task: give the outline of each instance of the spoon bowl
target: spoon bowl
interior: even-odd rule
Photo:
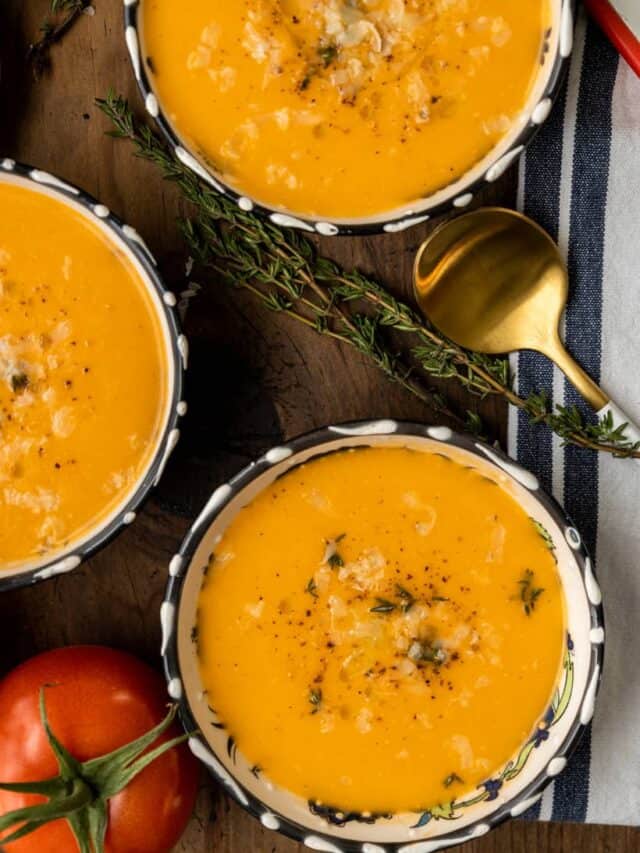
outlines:
[[[521,349],[531,349],[545,352],[550,342],[556,343],[558,324],[568,296],[567,274],[557,247],[544,230],[519,213],[499,208],[484,208],[465,215],[441,225],[422,246],[416,258],[414,282],[418,302],[430,321],[447,336],[466,348],[485,353],[499,354]]]

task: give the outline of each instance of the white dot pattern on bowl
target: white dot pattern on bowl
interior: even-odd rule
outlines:
[[[171,601],[164,601],[161,606],[160,611],[161,635],[161,655],[165,654],[168,648],[174,628],[176,611],[175,606]]]
[[[600,606],[602,599],[601,591],[594,575],[591,560],[588,556],[585,561],[585,586],[588,598],[591,604],[595,606]]]
[[[549,763],[547,767],[547,776],[554,777],[560,774],[565,768],[567,763],[567,759],[563,756],[559,756],[552,759]]]
[[[435,440],[447,442],[450,441],[453,436],[452,430],[450,428],[442,426],[435,426],[433,427],[429,427],[427,430],[429,437]]]
[[[213,771],[234,796],[246,807],[249,803],[248,798],[242,789],[219,761],[215,757],[211,751],[196,737],[190,737],[188,740],[188,745],[193,754]]]
[[[69,193],[76,196],[79,195],[79,190],[58,178],[44,171],[36,169],[32,169],[29,176],[36,182],[45,185],[51,186]]]
[[[298,218],[287,214],[279,213],[274,213],[270,215],[271,222],[281,227],[295,228],[309,232],[313,232],[314,230],[312,226]]]
[[[580,549],[581,544],[581,539],[580,535],[576,529],[572,527],[568,527],[565,531],[565,538],[570,547],[574,550]]]
[[[398,849],[398,853],[435,853],[440,850],[483,836],[489,831],[490,826],[484,823],[480,823],[473,827],[469,833],[462,835],[445,839],[436,839],[416,842],[403,846]]]
[[[321,853],[343,853],[342,849],[335,844],[323,838],[313,835],[305,837],[303,842],[305,846],[314,851],[321,851]]]
[[[564,58],[568,58],[572,52],[573,46],[573,34],[574,30],[573,19],[573,14],[570,0],[564,0],[561,16],[560,26],[559,49],[560,56]]]
[[[395,420],[388,420],[371,421],[353,427],[336,425],[328,427],[331,431],[341,435],[355,436],[382,435],[391,434],[397,431],[398,425]]]
[[[167,437],[163,454],[160,462],[157,471],[154,481],[154,485],[158,484],[163,474],[171,454],[175,448],[180,438],[180,429],[174,428],[169,433]]]
[[[580,724],[587,725],[593,717],[595,710],[595,703],[600,675],[600,667],[596,666],[593,672],[588,686],[586,691],[580,713]]]
[[[171,560],[169,566],[169,574],[171,577],[175,577],[179,575],[183,567],[184,563],[184,558],[179,554],[175,554]]]
[[[540,800],[543,794],[538,794],[536,795],[521,801],[514,806],[510,811],[511,817],[517,817],[523,814]]]
[[[43,580],[72,571],[79,566],[83,558],[79,555],[70,555],[38,571],[33,576],[33,580]]]
[[[171,698],[175,700],[181,700],[183,693],[182,683],[181,679],[176,677],[171,679],[168,684],[167,689],[168,693]]]
[[[189,348],[188,341],[185,335],[181,334],[178,338],[177,343],[178,347],[182,360],[184,370],[187,370],[188,366]]]
[[[291,448],[284,446],[280,447],[275,447],[270,449],[265,455],[265,460],[270,464],[276,464],[290,457],[293,452]]]
[[[516,158],[517,159],[524,149],[524,145],[519,145],[514,148],[501,157],[501,158],[488,169],[485,175],[486,182],[493,182],[503,175]]]
[[[159,114],[159,105],[156,97],[153,93],[149,93],[145,99],[145,106],[146,110],[153,118],[157,118]]]
[[[327,222],[318,222],[315,227],[316,231],[320,234],[324,236],[334,236],[338,234],[340,229],[335,224]]]
[[[552,100],[548,97],[541,100],[534,109],[530,120],[536,125],[540,125],[545,122],[549,115],[552,107]]]
[[[531,491],[535,491],[539,489],[539,480],[530,472],[508,459],[504,459],[489,448],[477,442],[476,447],[480,450],[496,465],[503,470],[523,486]]]
[[[473,199],[473,194],[470,192],[461,195],[454,199],[453,203],[454,207],[459,208],[465,207],[469,205]]]
[[[418,215],[420,216],[411,217],[393,222],[387,223],[383,226],[383,230],[388,233],[399,233],[415,225],[425,222],[430,218],[430,214]]]
[[[268,829],[275,831],[280,828],[280,821],[273,813],[269,812],[265,812],[260,816],[260,820],[263,826]]]

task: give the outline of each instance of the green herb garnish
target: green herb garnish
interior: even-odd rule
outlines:
[[[543,540],[545,544],[550,551],[555,552],[555,544],[551,535],[544,525],[537,520],[532,517],[530,517],[533,524],[537,532]]]
[[[396,588],[397,594],[401,601],[400,608],[405,613],[409,611],[416,601],[413,595],[407,590],[399,584],[396,584]]]
[[[336,45],[332,44],[327,44],[318,46],[318,55],[320,58],[325,69],[329,67],[336,58],[338,54],[338,49]]]
[[[14,392],[20,392],[26,389],[29,383],[29,380],[27,374],[23,372],[12,374],[11,379],[11,387]]]
[[[448,657],[446,651],[435,642],[423,642],[415,640],[412,644],[408,652],[408,657],[415,663],[433,663],[437,665],[445,663]]]
[[[339,568],[344,566],[344,560],[337,550],[337,544],[345,538],[346,533],[342,533],[331,540],[327,540],[327,546],[330,552],[326,560],[328,564],[331,568]]]
[[[397,605],[396,604],[384,598],[376,597],[377,605],[369,609],[371,613],[389,613],[397,609]]]
[[[524,612],[529,617],[535,608],[537,600],[544,591],[544,589],[535,586],[534,581],[534,573],[531,569],[526,569],[521,580],[518,583],[520,589],[519,598],[523,604]]]
[[[444,779],[443,784],[445,788],[449,787],[454,783],[464,784],[464,780],[455,772],[450,774]]]
[[[311,577],[308,582],[305,588],[305,592],[309,594],[314,598],[318,598],[317,585],[314,578]]]
[[[322,702],[322,690],[319,688],[312,688],[309,692],[309,702],[313,707],[312,714],[316,714],[319,710]]]

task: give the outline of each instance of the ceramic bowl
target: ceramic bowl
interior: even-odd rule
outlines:
[[[604,633],[600,591],[580,535],[555,501],[542,491],[536,478],[498,450],[448,429],[387,420],[328,427],[274,448],[215,491],[190,530],[179,553],[171,560],[169,581],[161,613],[163,639],[162,652],[170,697],[179,702],[182,720],[187,730],[199,732],[188,739],[192,752],[202,760],[230,795],[268,828],[282,832],[314,850],[343,853],[430,853],[479,837],[510,816],[519,816],[540,799],[543,790],[564,768],[577,741],[592,717],[602,669]],[[531,517],[543,524],[553,538],[567,607],[567,635],[562,669],[552,703],[530,737],[508,763],[465,798],[420,814],[406,813],[383,817],[323,810],[321,814],[305,800],[278,787],[253,771],[206,702],[198,670],[195,626],[198,595],[212,553],[220,536],[238,511],[278,477],[298,464],[336,450],[364,446],[398,446],[445,454],[465,465],[476,467],[507,490]],[[508,708],[496,708],[496,726],[501,713],[508,714]]]
[[[145,0],[124,0],[126,42],[135,76],[144,100],[147,113],[155,120],[180,161],[217,190],[235,201],[243,211],[253,210],[267,217],[277,225],[297,228],[327,236],[401,231],[442,213],[467,207],[486,184],[495,182],[520,155],[549,115],[553,102],[559,91],[572,49],[575,0],[551,0],[552,24],[547,33],[538,77],[526,104],[509,133],[480,161],[454,182],[412,204],[363,218],[323,220],[294,211],[268,207],[228,186],[204,159],[180,136],[163,110],[146,63],[141,8]]]
[[[107,207],[77,188],[47,172],[17,163],[10,158],[0,159],[0,183],[18,185],[56,199],[83,216],[99,229],[113,247],[124,254],[135,269],[150,296],[164,340],[164,351],[167,363],[167,387],[165,410],[156,446],[144,470],[117,506],[84,536],[71,541],[67,548],[42,558],[22,562],[0,572],[0,591],[38,582],[72,570],[135,520],[138,507],[161,476],[170,454],[179,439],[178,421],[186,412],[186,404],[182,400],[183,372],[186,368],[188,346],[186,339],[180,330],[175,311],[176,296],[166,289],[159,275],[155,259],[135,229],[119,220]]]

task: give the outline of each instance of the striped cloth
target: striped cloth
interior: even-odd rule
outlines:
[[[520,167],[519,208],[542,225],[558,242],[567,260],[571,281],[570,300],[564,323],[566,347],[601,385],[640,423],[640,88],[640,82],[596,27],[583,15],[578,19],[573,60],[567,82],[545,129],[536,137]],[[605,601],[607,633],[604,676],[596,717],[566,771],[547,790],[529,818],[635,825],[640,821],[640,632],[637,624],[640,599],[640,464],[565,446],[547,428],[531,427],[524,416],[512,413],[509,426],[510,453],[535,472],[573,518],[596,561]],[[556,402],[583,405],[577,394],[550,363],[537,354],[523,353],[513,359],[519,393],[545,389]]]

